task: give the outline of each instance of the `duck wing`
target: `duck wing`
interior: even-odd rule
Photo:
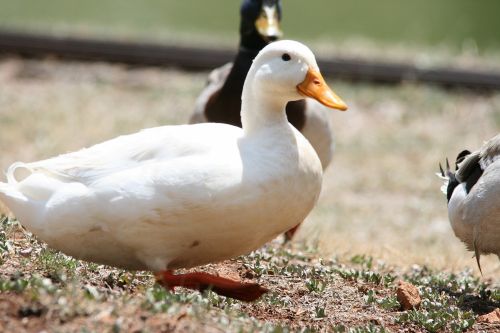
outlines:
[[[484,144],[480,150],[469,154],[464,154],[465,151],[459,154],[457,161],[459,164],[456,174],[456,179],[461,183],[466,183],[466,190],[468,194],[471,189],[477,182],[485,170],[498,159],[500,158],[500,135],[497,135]],[[462,162],[458,161],[463,158]]]
[[[95,181],[110,174],[137,167],[152,162],[165,161],[196,154],[204,154],[218,146],[225,136],[226,140],[229,135],[239,135],[242,130],[223,124],[201,124],[197,125],[166,126],[148,129],[129,135],[124,135],[78,151],[61,155],[48,159],[31,163],[16,162],[7,170],[7,176],[9,183],[16,183],[34,173],[40,173],[63,182],[76,182],[89,185]]]
[[[483,146],[480,153],[481,161],[481,166],[484,170],[490,165],[500,158],[500,134],[498,134],[483,145]]]
[[[466,156],[460,164],[456,172],[455,176],[459,183],[466,183],[466,192],[469,193],[471,188],[473,187],[481,176],[483,172],[483,170],[480,164],[480,153],[481,152],[477,151]]]

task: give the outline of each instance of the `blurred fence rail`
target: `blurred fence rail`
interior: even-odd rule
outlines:
[[[133,65],[146,66],[170,66],[194,71],[211,69],[232,60],[235,54],[235,50],[192,47],[184,47],[160,44],[74,37],[66,37],[2,30],[0,30],[0,55],[13,54],[25,57],[34,58],[53,56],[63,59],[115,62]],[[330,59],[318,58],[318,62],[323,74],[327,76],[354,81],[362,81],[391,84],[396,84],[408,81],[435,84],[450,87],[462,87],[485,90],[500,90],[500,72],[491,73],[449,68],[421,68],[408,64],[374,62],[335,57]]]

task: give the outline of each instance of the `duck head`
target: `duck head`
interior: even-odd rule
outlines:
[[[254,61],[245,81],[242,98],[242,117],[243,127],[250,122],[249,118],[257,118],[257,115],[252,115],[254,109],[267,115],[268,120],[272,118],[272,114],[281,114],[275,116],[276,120],[281,116],[285,117],[285,107],[288,102],[308,97],[316,100],[327,107],[343,111],[347,110],[347,106],[342,100],[326,83],[321,74],[313,54],[309,48],[299,42],[287,40],[282,40],[270,44],[260,51]]]
[[[240,15],[241,13],[240,34],[240,46],[250,50],[258,51],[270,42],[275,41],[281,37],[282,33],[280,28],[281,12],[281,5],[280,0],[244,0],[241,6]]]
[[[307,47],[299,42],[288,40],[283,40],[267,45],[256,57],[248,75],[254,82],[254,90],[259,89],[255,93],[262,95],[266,95],[271,98],[283,100],[285,102],[302,99],[305,97],[313,98],[325,106],[343,111],[347,110],[347,106],[342,100],[326,83],[321,74],[312,51]]]

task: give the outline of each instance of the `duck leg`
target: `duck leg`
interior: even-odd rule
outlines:
[[[163,286],[172,290],[176,287],[182,287],[194,290],[203,291],[207,289],[210,289],[218,294],[243,301],[253,301],[259,298],[260,296],[269,290],[255,283],[245,283],[202,272],[197,272],[181,274],[173,274],[172,270],[167,270],[156,273],[155,276],[158,283]]]
[[[284,244],[292,240],[293,237],[300,226],[301,225],[299,222],[299,224],[285,232],[284,236],[285,236]]]

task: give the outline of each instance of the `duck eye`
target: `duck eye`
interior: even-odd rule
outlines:
[[[291,60],[291,56],[287,53],[282,54],[282,57],[281,57],[283,61],[287,61]]]

